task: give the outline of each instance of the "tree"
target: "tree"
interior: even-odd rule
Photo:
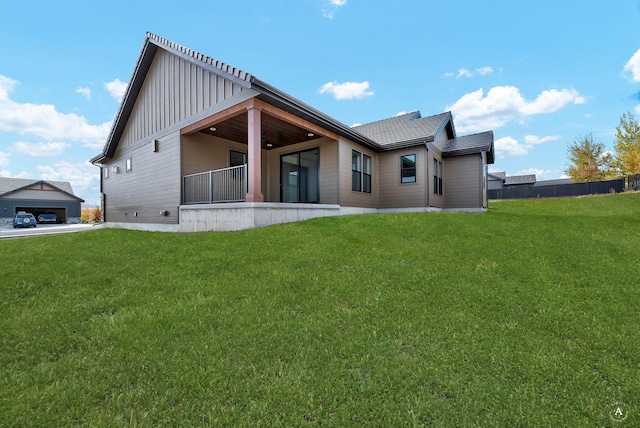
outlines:
[[[570,163],[567,167],[564,172],[570,176],[574,181],[579,182],[600,181],[613,175],[613,161],[611,153],[605,150],[605,145],[600,142],[594,142],[591,132],[582,137],[578,137],[567,149]]]
[[[640,125],[631,112],[621,115],[619,127],[615,127],[617,131],[615,144],[616,156],[614,163],[616,167],[622,175],[640,174]]]

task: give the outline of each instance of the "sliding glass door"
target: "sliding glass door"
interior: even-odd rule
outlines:
[[[281,202],[319,203],[319,148],[314,149],[282,155],[280,160],[281,180]]]

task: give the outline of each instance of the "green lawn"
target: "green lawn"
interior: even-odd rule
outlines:
[[[447,213],[388,214],[326,218],[233,233],[174,234],[108,230],[0,241],[0,426],[390,426],[637,426],[640,422],[640,193],[586,198],[493,202],[487,214]],[[624,403],[628,418],[620,424],[609,419],[615,402]]]

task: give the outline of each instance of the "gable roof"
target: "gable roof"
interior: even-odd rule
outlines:
[[[494,139],[492,130],[491,131],[475,134],[450,139],[445,145],[442,151],[443,157],[447,157],[458,156],[476,153],[483,151],[487,152],[487,164],[494,164],[494,147],[493,145]]]
[[[492,178],[503,181],[506,177],[506,172],[491,172],[487,175],[491,178]]]
[[[530,184],[532,184],[536,183],[536,175],[534,174],[527,174],[529,175],[508,176],[505,178],[504,183],[506,185]]]
[[[384,148],[388,150],[434,141],[435,136],[448,124],[452,122],[451,112],[447,112],[425,118],[421,117],[420,110],[390,118],[377,121],[367,124],[356,126],[353,129],[377,142]],[[454,133],[453,126],[450,131]]]
[[[375,150],[381,150],[380,145],[365,136],[354,131],[349,127],[270,85],[260,80],[248,73],[210,57],[148,32],[128,86],[113,124],[106,143],[101,154],[91,159],[91,163],[98,163],[113,156],[117,145],[124,132],[125,128],[143,84],[158,49],[162,49],[235,83],[245,88],[254,90],[259,93],[258,98],[281,109]]]
[[[449,136],[456,137],[451,113],[449,112],[423,118],[418,111],[354,127],[350,127],[336,120],[278,89],[258,79],[251,74],[156,35],[148,32],[125,94],[115,118],[109,135],[101,154],[91,159],[92,164],[100,163],[106,159],[112,158],[125,129],[152,63],[158,49],[162,49],[168,52],[248,89],[256,91],[258,99],[375,151],[384,151],[407,147],[434,141],[437,135],[446,128]],[[473,153],[477,153],[486,146],[486,142],[476,146],[463,139],[459,144],[471,144],[464,152],[451,151],[451,156]],[[493,163],[493,134],[491,133],[491,150],[486,149],[491,155],[491,163]]]
[[[49,181],[32,179],[12,178],[0,177],[0,197],[2,197],[10,194],[33,186],[41,183],[46,184],[67,195],[76,199],[80,202],[84,202],[84,200],[74,195],[70,182],[54,181]]]

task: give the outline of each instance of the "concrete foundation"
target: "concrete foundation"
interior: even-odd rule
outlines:
[[[182,232],[233,231],[263,227],[278,224],[301,221],[318,217],[364,214],[410,212],[472,212],[476,213],[485,212],[487,209],[444,209],[429,207],[425,207],[386,209],[347,207],[341,207],[337,205],[243,202],[239,203],[184,205],[180,207],[180,224],[121,223],[107,222],[106,227],[151,231]]]

